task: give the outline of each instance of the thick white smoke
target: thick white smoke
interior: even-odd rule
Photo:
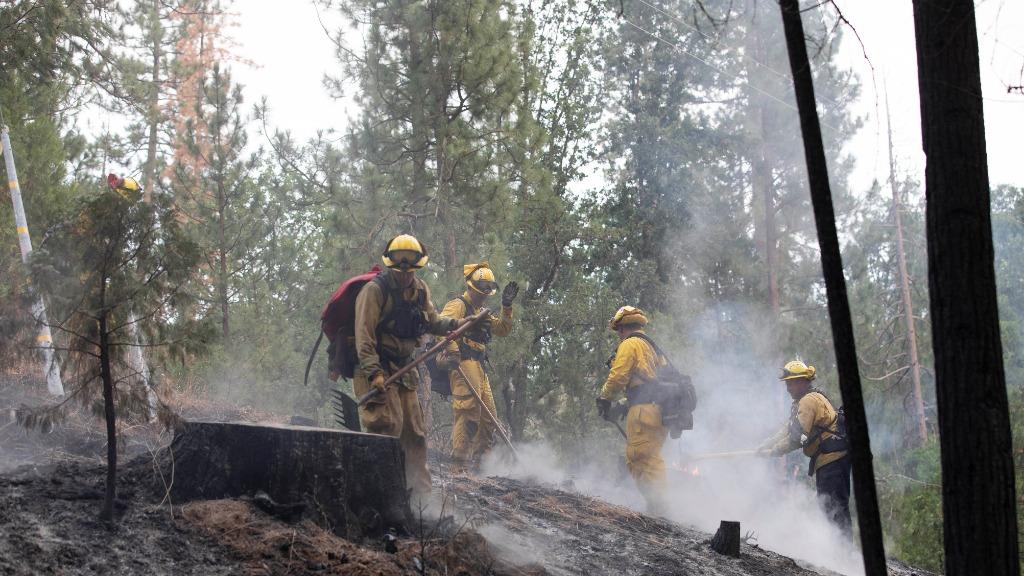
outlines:
[[[759,339],[756,334],[747,334],[724,346],[720,337],[693,331],[682,368],[693,377],[700,398],[693,431],[684,432],[681,440],[667,440],[663,453],[669,471],[668,518],[707,532],[715,532],[721,520],[740,520],[743,533],[753,532],[759,546],[808,563],[848,575],[864,574],[861,557],[853,541],[839,532],[827,519],[819,506],[812,481],[806,474],[807,460],[800,452],[787,459],[749,457],[692,461],[696,455],[753,449],[785,423],[791,400],[778,380],[778,359],[761,358],[749,341]],[[554,450],[545,444],[519,446],[520,459],[515,465],[495,460],[485,462],[484,473],[532,479],[569,488],[641,511],[645,504],[629,477],[620,482],[619,471],[595,466],[585,469],[567,470]],[[815,357],[805,351],[803,359],[813,364]],[[711,326],[714,322],[695,322],[696,326]]]

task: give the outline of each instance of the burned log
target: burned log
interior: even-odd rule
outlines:
[[[739,557],[740,553],[740,522],[736,521],[726,521],[722,520],[719,528],[711,541],[710,546],[717,553],[734,557]]]
[[[411,520],[404,474],[404,457],[396,438],[322,428],[218,422],[185,422],[178,427],[167,458],[161,463],[163,476],[159,489],[170,479],[169,489],[174,501],[256,496],[277,503],[285,503],[290,511],[301,510],[304,516],[347,538],[378,537],[392,527],[402,530]]]

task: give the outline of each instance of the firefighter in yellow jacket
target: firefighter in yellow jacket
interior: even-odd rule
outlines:
[[[420,338],[425,333],[443,335],[461,325],[463,320],[440,317],[433,306],[429,289],[424,282],[415,276],[415,271],[426,265],[428,257],[425,247],[411,235],[403,234],[394,238],[387,244],[382,259],[387,268],[360,290],[355,302],[355,341],[358,363],[353,380],[354,392],[360,397],[374,387],[381,391],[358,410],[362,427],[369,432],[397,437],[404,452],[407,483],[416,495],[424,496],[430,494],[431,482],[426,459],[427,453],[424,421],[416,390],[418,383],[416,370],[410,371],[397,382],[385,388],[384,383],[389,375],[411,360]]]
[[[494,444],[495,426],[469,388],[471,386],[481,398],[488,411],[496,418],[497,412],[491,387],[484,365],[487,359],[487,348],[492,336],[505,337],[513,329],[513,314],[511,306],[518,292],[518,284],[510,281],[502,292],[500,315],[490,315],[467,332],[465,336],[451,343],[439,358],[439,364],[450,371],[454,421],[452,433],[452,458],[454,466],[460,470],[479,465],[481,459]],[[447,302],[440,314],[444,317],[461,319],[474,315],[498,289],[495,277],[487,262],[464,265],[466,289],[462,295]]]
[[[620,341],[610,366],[610,372],[596,401],[599,414],[607,419],[613,399],[624,391],[630,405],[626,416],[626,458],[627,466],[638,488],[645,498],[649,512],[660,512],[662,505],[662,498],[666,481],[665,465],[661,452],[669,430],[663,425],[661,409],[652,395],[646,393],[656,378],[658,368],[667,364],[667,360],[658,354],[653,346],[642,335],[648,320],[641,309],[631,306],[624,306],[616,312],[609,327],[616,332]]]
[[[851,467],[845,431],[838,412],[826,396],[812,385],[817,370],[798,359],[786,364],[779,379],[786,383],[788,392],[793,400],[790,419],[776,434],[764,442],[758,450],[764,455],[781,456],[799,448],[810,458],[808,474],[814,476],[818,495],[830,520],[847,533],[851,528],[851,518],[849,508]]]

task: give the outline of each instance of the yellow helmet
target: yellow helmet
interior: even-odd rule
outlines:
[[[415,270],[422,268],[428,263],[427,249],[413,236],[406,233],[395,237],[389,241],[382,256],[383,264],[389,268],[402,271]]]
[[[492,295],[496,293],[498,288],[493,271],[489,268],[489,264],[485,261],[477,264],[470,264],[464,265],[464,276],[468,287],[476,292],[487,295]]]
[[[629,325],[636,325],[643,326],[648,324],[648,320],[641,309],[627,305],[618,309],[609,325],[612,330],[617,330],[620,326]]]
[[[802,360],[794,360],[785,364],[779,379],[785,381],[801,378],[805,378],[809,380],[813,380],[817,372],[813,366],[806,365]]]

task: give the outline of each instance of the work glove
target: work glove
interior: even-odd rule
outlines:
[[[450,371],[457,369],[461,362],[461,353],[446,351],[441,353],[439,358],[438,365],[443,369]]]
[[[506,308],[510,307],[518,294],[519,288],[518,284],[514,281],[512,281],[507,283],[502,292],[501,301],[503,307]]]
[[[373,378],[371,382],[371,386],[375,389],[379,390],[382,394],[386,392],[385,382],[386,378],[383,372],[378,372]]]
[[[608,399],[597,397],[596,402],[597,410],[599,415],[602,419],[609,420],[609,413],[612,402]]]
[[[613,404],[609,410],[609,419],[613,421],[616,420],[624,420],[628,412],[629,408],[625,398]]]

